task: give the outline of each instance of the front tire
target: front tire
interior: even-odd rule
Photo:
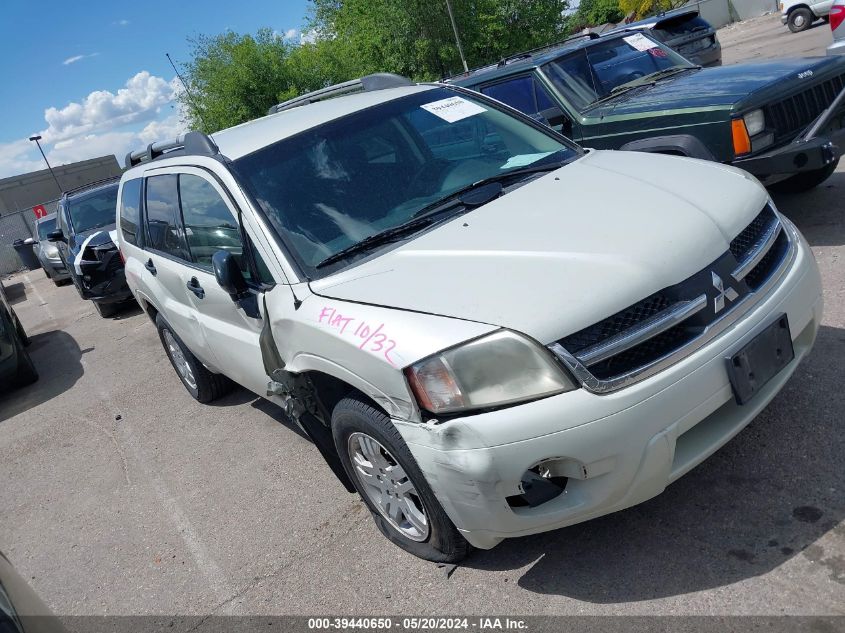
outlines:
[[[785,180],[775,183],[770,187],[773,191],[781,193],[799,193],[807,191],[817,186],[823,182],[833,174],[838,164],[839,158],[837,160],[822,168],[815,170],[800,173]]]
[[[809,28],[815,19],[810,9],[802,7],[794,10],[789,14],[787,24],[790,31],[794,33],[803,31]]]
[[[231,391],[233,385],[229,379],[220,374],[215,374],[208,370],[189,350],[161,316],[157,315],[156,324],[162,344],[171,363],[182,383],[193,398],[202,403],[207,403],[219,398]]]
[[[332,416],[332,429],[336,447],[344,468],[370,511],[379,530],[392,542],[415,556],[435,562],[457,563],[468,554],[469,545],[448,517],[438,501],[400,434],[385,413],[358,399],[349,397],[342,400],[335,407]]]

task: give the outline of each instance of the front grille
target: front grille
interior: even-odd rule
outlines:
[[[671,304],[669,298],[660,293],[656,293],[605,319],[576,333],[565,338],[561,342],[567,350],[574,354],[620,333],[668,308]]]
[[[766,206],[739,235],[730,242],[730,251],[739,262],[746,256],[748,252],[759,240],[765,231],[773,222],[777,221],[777,217],[769,205]]]
[[[649,374],[644,369],[654,373],[656,367],[667,366],[682,356],[676,353],[698,340],[705,340],[702,335],[708,332],[713,336],[713,325],[731,312],[750,295],[761,289],[782,266],[790,249],[790,239],[773,208],[768,205],[731,241],[729,250],[709,266],[678,284],[663,289],[617,313],[553,343],[549,347],[567,365],[586,387],[598,392],[611,391]]]
[[[797,94],[778,102],[766,106],[764,110],[767,127],[771,128],[774,132],[777,141],[791,136],[806,127],[828,107],[845,85],[845,75],[841,75],[819,83]]]

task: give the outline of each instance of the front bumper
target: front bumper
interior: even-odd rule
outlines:
[[[70,278],[70,274],[66,267],[60,258],[54,259],[42,259],[42,266],[47,272],[51,279],[58,281],[64,280]]]
[[[789,175],[821,169],[834,162],[839,158],[842,152],[841,148],[845,142],[845,128],[804,141],[790,143],[757,156],[736,160],[732,164],[754,175],[764,182],[769,181],[778,176]]]
[[[821,278],[809,247],[801,237],[790,269],[775,287],[746,316],[713,341],[661,373],[617,392],[599,396],[582,389],[511,408],[435,424],[395,423],[446,512],[470,543],[486,550],[506,538],[542,532],[577,523],[635,505],[653,497],[720,448],[750,422],[780,390],[813,345],[822,314]],[[796,358],[764,387],[749,404],[736,405],[724,360],[746,344],[782,312],[788,315]],[[546,460],[557,474],[569,477],[564,493],[536,507],[511,507],[506,498],[520,494],[520,482],[526,470]]]
[[[781,17],[781,22],[784,26],[785,25],[788,23],[789,18],[787,14],[782,14]]]

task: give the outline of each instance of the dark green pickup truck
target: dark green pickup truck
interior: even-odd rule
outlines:
[[[578,37],[550,47],[517,55],[451,80],[454,84],[482,92],[544,122],[586,147],[667,153],[727,163],[747,170],[767,185],[790,191],[806,190],[822,182],[835,170],[841,151],[838,144],[845,141],[842,119],[845,112],[845,57],[785,59],[704,69],[692,64],[672,50],[642,32],[624,31],[600,37],[594,34]]]

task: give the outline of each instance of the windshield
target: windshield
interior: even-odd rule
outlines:
[[[491,105],[488,101],[444,88],[436,88],[391,101],[353,114],[269,146],[235,161],[236,169],[279,235],[307,271],[314,273],[318,263],[368,237],[408,222],[421,210],[480,181],[543,162],[555,164],[581,155],[578,148]]]
[[[39,241],[46,240],[49,233],[55,230],[56,226],[56,218],[54,217],[49,219],[43,220],[37,224],[37,228]]]
[[[100,228],[115,223],[118,183],[88,194],[81,194],[68,199],[67,206],[70,222],[75,233],[79,234],[96,228]]]
[[[668,47],[641,33],[630,33],[625,35],[604,40],[561,57],[543,66],[542,70],[558,90],[579,110],[584,110],[600,99],[609,95],[614,89],[647,76],[673,69],[696,68],[691,63]]]

